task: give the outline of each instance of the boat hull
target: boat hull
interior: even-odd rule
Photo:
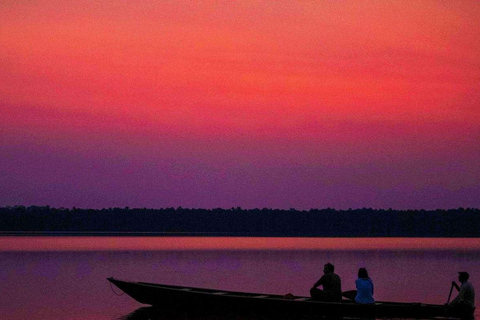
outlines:
[[[175,286],[138,282],[131,282],[108,278],[108,280],[132,298],[141,303],[155,306],[158,310],[167,309],[187,310],[191,312],[229,312],[254,314],[301,315],[347,317],[376,318],[410,318],[425,319],[437,317],[445,317],[464,318],[465,315],[449,314],[445,306],[428,304],[410,303],[378,302],[374,304],[366,305],[358,304],[348,300],[340,302],[326,302],[314,301],[307,297],[297,297],[290,299],[279,295],[257,294]]]

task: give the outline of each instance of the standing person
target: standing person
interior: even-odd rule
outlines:
[[[326,263],[323,270],[324,274],[313,286],[310,290],[310,295],[314,300],[323,301],[342,301],[341,281],[340,277],[334,273],[334,266],[330,263]],[[316,288],[321,285],[323,288],[323,290]]]
[[[474,289],[472,285],[468,280],[470,275],[466,272],[458,272],[458,279],[461,284],[460,288],[454,280],[451,285],[456,288],[459,292],[456,298],[450,302],[449,307],[461,313],[469,314],[469,313],[473,312],[474,308],[475,294]]]
[[[355,282],[357,291],[355,298],[355,302],[362,304],[371,304],[375,302],[373,298],[374,288],[373,283],[368,274],[367,270],[364,268],[360,268],[358,271],[358,278]]]

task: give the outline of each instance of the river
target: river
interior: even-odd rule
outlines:
[[[142,306],[126,295],[117,296],[119,289],[110,287],[106,278],[111,276],[121,279],[238,291],[282,294],[307,295],[312,284],[322,275],[323,266],[327,261],[335,265],[335,272],[341,277],[343,291],[353,289],[358,268],[366,267],[375,285],[375,299],[381,300],[443,304],[447,301],[451,280],[457,280],[457,271],[468,271],[474,287],[480,288],[480,239],[454,239],[432,238],[414,239],[384,238],[243,238],[221,237],[21,237],[0,237],[0,313],[3,319],[126,319],[135,314],[137,319],[142,319]]]

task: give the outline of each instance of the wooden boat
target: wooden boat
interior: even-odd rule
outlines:
[[[339,302],[328,302],[314,301],[310,297],[290,296],[237,292],[207,289],[140,282],[124,281],[108,277],[109,281],[138,302],[154,306],[160,309],[172,309],[208,312],[234,312],[256,314],[307,316],[322,316],[366,318],[405,318],[428,319],[439,317],[460,318],[470,317],[473,315],[458,314],[452,313],[443,305],[416,303],[382,302],[366,305],[358,304],[349,300],[343,300]]]

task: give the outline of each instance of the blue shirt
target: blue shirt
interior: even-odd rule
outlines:
[[[369,278],[365,279],[363,278],[359,278],[355,281],[357,292],[357,296],[356,294],[355,301],[358,303],[365,304],[369,304],[374,303],[373,294],[373,283],[371,279]]]

